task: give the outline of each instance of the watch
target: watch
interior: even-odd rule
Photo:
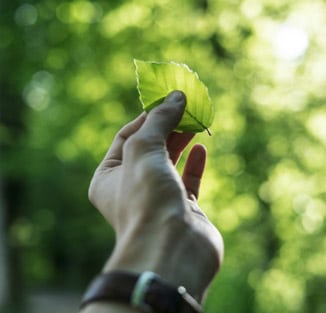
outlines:
[[[158,313],[203,313],[201,305],[189,294],[183,286],[176,287],[168,283],[155,273],[147,271],[140,274],[122,271],[115,271],[107,273],[103,273],[97,276],[86,291],[81,303],[81,309],[87,305],[94,302],[118,302],[128,304],[133,307],[141,310],[145,312]]]

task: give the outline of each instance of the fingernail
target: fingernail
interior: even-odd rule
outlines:
[[[168,102],[169,101],[176,102],[181,102],[185,103],[185,96],[183,92],[181,91],[176,90],[176,91],[171,92],[167,97]]]

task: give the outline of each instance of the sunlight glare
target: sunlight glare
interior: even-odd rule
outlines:
[[[304,55],[309,45],[309,38],[307,32],[301,28],[287,24],[282,24],[277,31],[274,43],[275,53],[278,58],[284,60],[288,61],[292,61],[297,59]]]

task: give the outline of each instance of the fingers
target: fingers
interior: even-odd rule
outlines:
[[[182,178],[187,191],[191,198],[193,195],[197,200],[199,193],[199,189],[202,176],[204,171],[206,160],[206,149],[203,145],[197,144],[192,149],[186,162]]]
[[[123,147],[126,140],[132,135],[136,133],[138,141],[147,138],[152,138],[163,143],[168,136],[178,124],[184,111],[186,99],[184,94],[180,91],[174,91],[167,96],[162,104],[155,108],[148,114],[144,113],[121,129],[116,136],[103,161],[100,166],[102,168],[110,168],[122,164]],[[187,136],[183,139],[176,140],[172,144],[174,159],[177,160],[183,149],[182,146],[186,146]],[[147,145],[151,143],[147,141]]]
[[[192,133],[182,133],[172,132],[169,136],[167,140],[167,149],[169,153],[170,159],[172,160],[173,164],[177,163],[183,151],[188,144],[194,136],[194,134]]]
[[[146,119],[147,114],[144,112],[137,117],[137,118],[130,122],[121,129],[117,134],[114,139],[112,144],[109,149],[101,165],[106,168],[110,168],[121,164],[122,158],[123,145],[128,138],[132,135],[139,130],[139,129],[143,124]]]
[[[152,138],[157,138],[165,140],[172,131],[176,128],[182,117],[185,107],[186,103],[186,99],[184,94],[180,91],[174,91],[167,96],[162,104],[157,107],[148,113],[147,117],[145,122],[141,128],[138,133],[139,136],[146,136],[151,135]]]

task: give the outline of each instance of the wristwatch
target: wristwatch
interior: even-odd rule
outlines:
[[[166,282],[156,274],[152,272],[146,271],[140,274],[121,271],[115,271],[107,273],[103,273],[97,276],[86,291],[81,303],[81,309],[87,305],[94,302],[118,302],[127,304],[144,312],[159,313],[203,313],[202,309],[200,305],[186,290],[183,286],[176,287]]]

